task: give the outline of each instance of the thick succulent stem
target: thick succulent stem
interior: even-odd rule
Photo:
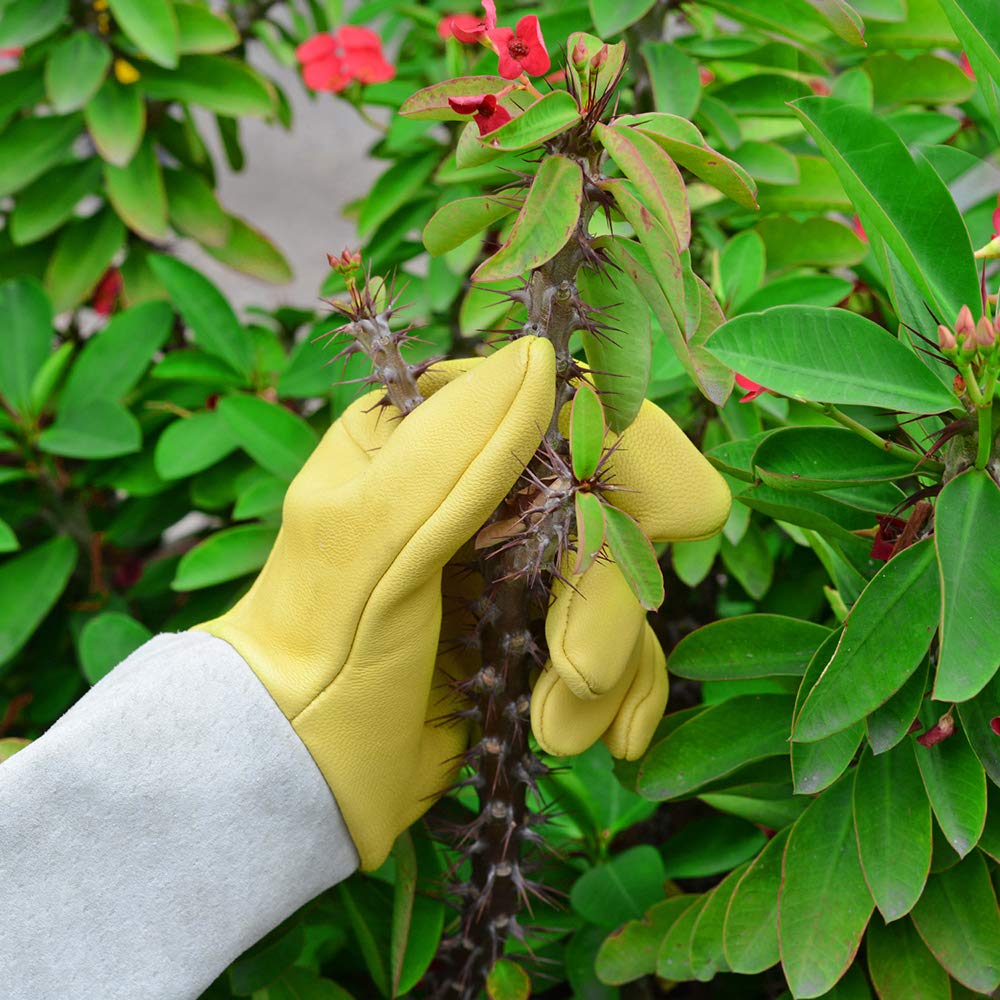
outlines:
[[[457,888],[463,904],[458,933],[445,942],[431,980],[434,997],[471,1000],[480,994],[490,969],[501,956],[508,936],[524,937],[519,915],[533,895],[544,899],[544,892],[525,878],[524,849],[541,841],[536,826],[543,820],[540,812],[531,808],[528,792],[537,792],[536,780],[548,771],[529,746],[531,674],[545,662],[544,620],[560,558],[572,529],[572,508],[556,503],[526,523],[525,535],[517,542],[483,556],[478,562],[489,612],[479,621],[482,667],[466,689],[482,727],[482,738],[466,758],[473,770],[480,812],[468,828],[462,850],[472,866],[469,878]],[[558,414],[572,394],[571,380],[578,372],[569,350],[570,335],[578,328],[580,315],[575,276],[584,259],[585,217],[579,232],[553,259],[533,272],[526,287],[527,320],[521,332],[550,339],[557,353],[557,379],[555,405],[542,450],[515,485],[509,500],[535,488],[546,474],[544,452],[564,455],[567,447],[558,427]],[[503,504],[492,520],[509,519],[512,503]]]

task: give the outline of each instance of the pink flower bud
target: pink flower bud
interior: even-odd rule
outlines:
[[[939,347],[943,353],[947,353],[955,350],[957,346],[957,342],[955,336],[948,328],[943,325],[938,326]]]
[[[598,70],[607,62],[609,51],[609,46],[605,43],[591,61],[591,66],[594,71]]]
[[[976,325],[976,336],[977,344],[982,348],[990,349],[995,342],[996,334],[993,325],[986,316],[982,316]]]
[[[587,48],[581,37],[574,47],[571,53],[571,60],[575,68],[581,69],[585,66],[587,58]]]
[[[967,305],[963,305],[958,314],[955,325],[955,332],[958,337],[968,333],[973,333],[975,328],[975,321],[971,311]]]

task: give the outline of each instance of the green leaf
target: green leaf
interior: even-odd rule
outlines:
[[[196,349],[172,350],[163,357],[152,370],[151,375],[154,379],[188,381],[210,386],[216,389],[236,388],[242,385],[242,380],[228,364],[213,356]]]
[[[120,249],[126,236],[124,227],[111,208],[107,207],[88,219],[79,219],[64,227],[60,233],[45,273],[45,286],[52,301],[53,310],[58,314],[76,306],[88,298]]]
[[[51,116],[22,118],[10,125],[0,136],[0,197],[15,193],[25,187],[52,167],[70,158],[72,147],[81,129],[81,118],[77,113],[64,116]]]
[[[909,461],[890,454],[845,428],[827,427],[792,427],[779,430],[765,438],[754,453],[752,464],[756,473],[764,483],[777,489],[792,490],[825,491],[889,481],[913,475],[917,460]]]
[[[917,716],[927,687],[928,664],[926,659],[915,672],[895,694],[866,718],[866,725],[869,742],[875,754],[882,754],[903,740]]]
[[[864,736],[865,730],[863,722],[859,721],[851,726],[811,743],[796,742],[791,744],[790,750],[793,778],[793,789],[796,794],[812,794],[822,791],[839,778],[852,761]],[[798,690],[796,698],[796,717],[802,701],[815,684],[817,679],[832,656],[840,640],[840,635],[835,631],[827,637],[811,659]]]
[[[45,66],[45,78],[46,92],[50,103],[57,115],[76,110],[86,104],[101,86],[111,62],[111,52],[105,43],[82,29],[67,37],[50,51]]]
[[[10,48],[25,47],[48,36],[64,23],[68,13],[69,5],[68,0],[14,0],[3,5],[0,20],[0,47]]]
[[[979,313],[980,293],[970,237],[961,216],[944,183],[922,155],[912,156],[900,138],[882,118],[860,107],[825,98],[809,97],[796,101],[792,107],[831,163],[861,216],[868,233],[876,232],[889,246],[943,322],[951,323],[964,303]]]
[[[938,612],[938,590],[933,549],[928,539],[904,550],[887,562],[862,592],[846,621],[842,637],[835,653],[806,699],[796,720],[792,740],[810,742],[837,732],[863,718],[893,695],[916,669],[930,645]]]
[[[437,257],[461,245],[482,231],[489,228],[519,208],[519,202],[510,196],[478,196],[456,199],[443,205],[428,222],[423,231],[424,244],[431,256]]]
[[[907,58],[895,52],[880,52],[865,61],[863,68],[872,81],[876,108],[915,104],[947,105],[964,103],[975,92],[975,81],[969,78],[956,63],[928,53],[920,53]]]
[[[695,898],[689,907],[683,912],[664,937],[657,955],[656,973],[659,978],[668,980],[681,981],[695,979],[695,974],[691,960],[693,939],[695,928],[709,900],[707,893]]]
[[[175,0],[172,4],[178,27],[178,47],[180,53],[215,53],[228,50],[239,44],[241,37],[236,26],[228,16],[211,11],[197,4]]]
[[[495,93],[509,86],[509,82],[498,76],[472,76],[457,78],[434,84],[417,91],[405,100],[399,108],[399,115],[418,120],[443,120],[466,121],[468,116],[454,111],[449,104],[449,98],[474,96]]]
[[[249,377],[253,367],[252,345],[228,302],[219,290],[206,278],[193,268],[175,258],[160,254],[149,256],[149,263],[156,277],[163,283],[175,306],[193,332],[196,343],[205,351],[226,361],[239,373]]]
[[[594,493],[577,492],[575,499],[575,509],[577,540],[577,559],[572,573],[579,575],[586,571],[593,563],[605,542],[605,508]]]
[[[691,939],[691,966],[697,980],[708,983],[719,972],[728,972],[729,968],[725,958],[723,942],[723,928],[727,910],[737,883],[748,866],[744,864],[731,871],[721,883],[711,890],[710,897],[696,920]],[[756,830],[762,844],[764,840],[763,834]]]
[[[872,981],[880,1000],[910,1000],[919,996],[931,1000],[950,1000],[952,995],[948,975],[927,949],[910,920],[900,920],[887,924],[876,915],[871,921],[866,936],[868,966]]]
[[[700,101],[702,88],[697,63],[675,44],[659,41],[645,41],[639,49],[646,64],[655,106],[658,112],[672,114],[684,119],[693,117]]]
[[[37,438],[38,447],[49,453],[71,458],[102,459],[133,453],[141,448],[142,436],[139,424],[129,411],[120,405],[107,399],[93,399],[78,407],[61,409],[55,422]]]
[[[175,591],[189,591],[211,586],[241,577],[258,570],[264,565],[277,536],[277,528],[264,525],[243,525],[222,530],[204,540],[185,554],[181,559],[171,586]]]
[[[230,218],[222,208],[212,187],[202,175],[193,171],[168,168],[163,173],[170,223],[175,229],[207,246],[219,247],[225,244],[230,232]]]
[[[433,843],[426,836],[405,831],[396,841],[392,851],[396,864],[390,947],[392,997],[407,994],[423,977],[437,950],[444,925],[445,905],[442,899],[433,897],[432,891],[443,872]]]
[[[723,874],[756,856],[766,843],[766,838],[755,825],[738,817],[723,815],[711,815],[693,820],[662,843],[662,852],[665,858],[665,877],[669,879],[683,879],[704,878]]]
[[[919,360],[918,356],[885,330],[865,318],[845,310],[792,305],[776,307],[760,313],[742,315],[724,324],[709,340],[710,351],[741,374],[783,395],[838,404],[866,405],[917,413],[938,413],[956,406],[954,394]]]
[[[15,533],[8,523],[0,518],[0,553],[5,553],[15,551],[21,547]]]
[[[707,539],[691,542],[675,542],[671,547],[672,566],[679,579],[688,587],[693,588],[705,580],[714,565],[720,549],[721,538],[718,534]]]
[[[747,230],[738,234],[728,241],[719,254],[719,276],[721,280],[723,304],[725,312],[730,312],[743,302],[746,298],[759,288],[764,279],[766,255],[764,243],[760,236],[754,230]]]
[[[748,172],[737,162],[720,154],[708,145],[697,127],[682,117],[666,114],[644,114],[637,116],[623,116],[615,121],[620,124],[631,124],[640,128],[677,162],[695,175],[744,207],[753,210],[758,209],[756,184]]]
[[[358,217],[358,230],[360,235],[368,236],[397,211],[419,195],[439,161],[439,154],[435,152],[401,159],[379,176],[365,200]]]
[[[187,477],[212,466],[240,446],[228,424],[217,411],[204,411],[175,421],[167,427],[157,442],[155,453],[155,465],[157,473],[165,480]]]
[[[834,267],[853,267],[865,259],[869,249],[851,229],[837,221],[820,217],[798,220],[788,216],[779,216],[763,220],[754,227],[766,246],[768,268],[771,273],[804,266]]]
[[[731,113],[741,115],[782,116],[789,114],[788,104],[811,93],[811,88],[803,81],[780,73],[764,72],[745,76],[738,80],[713,89],[712,98],[725,106]]]
[[[229,989],[237,996],[246,996],[269,984],[290,968],[301,955],[305,942],[303,925],[293,917],[289,922],[276,928],[237,959],[228,970]]]
[[[17,246],[33,243],[57,229],[72,216],[77,205],[83,198],[97,191],[101,175],[100,162],[94,158],[85,161],[70,163],[51,169],[18,194],[14,210],[8,218],[11,240]]]
[[[31,407],[31,388],[36,375],[49,354],[53,339],[52,308],[42,287],[33,278],[14,278],[0,284],[0,314],[4,319],[4,348],[0,353],[0,391],[12,407],[21,412],[27,412]]]
[[[155,63],[169,70],[178,67],[178,25],[170,0],[107,0],[115,22],[140,51]]]
[[[161,170],[152,141],[147,138],[126,166],[122,167],[106,164],[104,169],[105,185],[108,198],[118,214],[135,233],[149,241],[163,240],[168,232],[166,195]]]
[[[200,105],[218,114],[236,117],[270,117],[273,112],[275,99],[272,85],[262,76],[245,64],[226,56],[194,54],[181,56],[176,70],[166,70],[152,65],[144,66],[139,84],[148,97],[157,100],[173,100]]]
[[[26,739],[7,737],[9,738],[0,738],[0,763],[2,763],[27,746],[33,741]]]
[[[389,937],[387,889],[372,880],[357,878],[339,883],[336,890],[339,901],[349,920],[366,967],[379,992],[387,998],[390,994],[389,972],[385,959]]]
[[[304,420],[283,407],[253,396],[236,395],[226,397],[219,402],[218,411],[229,426],[240,446],[263,468],[287,481],[293,478],[308,458],[318,442],[316,434]]]
[[[923,891],[930,868],[932,845],[932,826],[931,811],[913,755],[908,746],[904,745],[880,755],[863,754],[855,771],[853,798],[855,826],[861,863],[865,878],[879,911],[887,921],[895,921],[912,909]]]
[[[623,173],[634,185],[645,207],[662,226],[667,233],[672,234],[679,250],[688,249],[691,236],[691,218],[683,178],[672,160],[659,145],[640,130],[622,126],[605,126],[598,124],[594,130],[594,135]]]
[[[830,630],[814,623],[774,614],[750,614],[721,620],[698,629],[683,638],[673,649],[668,660],[668,672],[676,676],[697,680],[735,680],[774,676],[801,676],[817,648],[830,634]]]
[[[33,106],[46,99],[41,67],[36,65],[28,68],[10,70],[0,75],[0,128],[5,126],[13,115],[25,108]]]
[[[291,966],[283,971],[278,977],[262,989],[254,991],[251,1000],[353,1000],[352,995],[333,981],[321,978],[317,973],[298,966]]]
[[[628,849],[613,857],[609,862],[589,869],[574,882],[570,895],[570,901],[574,911],[590,922],[607,929],[611,929],[631,919],[640,919],[646,909],[662,898],[664,875],[663,859],[654,847],[644,845]]]
[[[83,674],[91,685],[95,684],[136,649],[152,637],[152,632],[129,615],[121,612],[108,611],[97,615],[89,620],[82,629],[78,641],[78,650]]]
[[[258,279],[276,284],[284,284],[292,279],[292,270],[287,260],[271,240],[237,216],[228,216],[228,234],[221,245],[204,244],[205,251],[212,257],[233,268]]]
[[[974,852],[960,863],[929,878],[925,891],[913,911],[912,918],[923,941],[941,964],[959,982],[978,993],[990,994],[1000,986],[1000,953],[996,947],[1000,937],[1000,914],[985,860],[980,852]]]
[[[851,44],[862,48],[867,44],[864,39],[865,25],[857,11],[845,0],[808,0],[809,4],[819,13],[836,35]]]
[[[486,984],[486,990],[489,1000],[526,1000],[531,994],[531,981],[526,971],[515,962],[509,959],[500,959],[492,967],[487,977]]]
[[[523,205],[504,245],[473,272],[472,279],[481,282],[494,281],[523,275],[554,257],[573,235],[579,220],[583,189],[583,180],[580,165],[563,155],[554,155],[544,160],[536,175]]]
[[[685,796],[716,779],[729,774],[749,763],[769,757],[787,755],[794,698],[778,694],[753,694],[736,696],[711,707],[684,723],[648,751],[639,772],[636,789],[645,797],[660,800]]]
[[[277,476],[268,476],[255,482],[239,495],[232,514],[233,520],[247,520],[280,512],[288,484]]]
[[[794,997],[822,997],[842,977],[853,960],[874,905],[863,876],[853,824],[852,781],[843,779],[817,797],[792,827],[784,854],[783,880],[779,898],[778,928],[783,970]]]
[[[972,747],[993,784],[1000,788],[1000,740],[992,728],[991,722],[1000,712],[1000,675],[998,675],[974,698],[959,705],[958,709],[964,731]]]
[[[755,179],[768,184],[796,184],[800,178],[799,166],[795,156],[782,147],[774,143],[750,141],[741,144],[733,153],[733,158]]]
[[[947,738],[933,746],[924,747],[913,739],[911,743],[933,812],[945,837],[960,857],[965,857],[977,844],[984,828],[987,808],[987,786],[985,773],[967,739],[960,723],[956,721],[953,733]],[[933,726],[944,713],[946,705],[929,701],[921,708],[920,719],[926,728]]]
[[[591,14],[597,33],[603,37],[619,35],[623,30],[642,18],[654,5],[655,0],[589,0]]]
[[[655,972],[657,955],[661,943],[667,932],[680,916],[694,902],[695,897],[688,895],[677,895],[652,905],[642,919],[630,921],[607,937],[598,952],[596,963],[597,974],[602,982],[614,985],[627,983]]]
[[[778,963],[780,959],[777,920],[779,890],[781,881],[783,857],[790,827],[786,827],[771,839],[739,880],[728,905],[723,930],[724,955],[732,971],[743,974],[756,974]]]
[[[58,536],[24,553],[0,563],[0,666],[10,661],[27,641],[52,608],[66,586],[77,560],[77,547],[67,536]]]
[[[664,584],[656,553],[651,543],[637,522],[627,514],[609,504],[604,504],[604,512],[606,539],[612,557],[642,607],[648,610],[657,610],[664,600]]]
[[[648,304],[627,269],[613,272],[581,270],[577,275],[577,285],[581,298],[591,308],[600,311],[599,321],[610,327],[604,331],[581,331],[588,364],[593,371],[594,384],[603,397],[604,411],[612,431],[623,433],[639,413],[649,385],[652,347]]]
[[[760,312],[775,306],[796,304],[831,307],[844,300],[851,293],[851,284],[843,279],[829,275],[792,275],[784,278],[779,278],[769,282],[743,302],[737,312],[742,313]]]
[[[1000,82],[1000,40],[996,32],[995,12],[989,0],[939,0],[939,4],[972,62],[993,115],[993,125],[997,128],[997,86]],[[991,79],[982,79],[983,75]]]
[[[606,428],[603,408],[596,392],[585,384],[577,389],[571,405],[570,428],[570,451],[574,476],[578,481],[587,481],[594,475],[603,451]]]
[[[153,356],[165,343],[171,331],[173,316],[170,306],[160,300],[136,306],[115,315],[106,327],[91,336],[74,364],[60,397],[60,408],[73,408],[96,399],[120,401],[134,386],[146,370]]]
[[[940,494],[935,511],[935,538],[942,584],[940,648],[933,697],[940,701],[964,701],[974,696],[991,680],[1000,664],[1000,623],[995,614],[995,598],[1000,589],[1000,570],[991,547],[983,544],[982,532],[985,525],[1000,523],[1000,490],[985,471],[970,470],[951,480]]]
[[[746,522],[739,544],[735,544],[724,534],[720,547],[720,555],[727,571],[751,598],[758,601],[762,600],[770,588],[774,577],[774,557],[760,525],[753,522]]]
[[[146,111],[141,92],[134,86],[126,86],[109,77],[84,109],[84,119],[98,152],[105,161],[116,166],[125,166],[136,152],[144,134]]]

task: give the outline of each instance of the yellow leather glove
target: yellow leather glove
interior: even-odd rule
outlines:
[[[667,704],[668,684],[664,654],[641,606],[614,562],[598,560],[579,577],[563,570],[573,587],[557,582],[545,627],[551,663],[533,688],[531,708],[533,734],[544,750],[559,756],[581,753],[601,737],[615,757],[633,760],[643,755]],[[727,484],[663,410],[646,400],[611,459],[614,483],[626,489],[607,494],[612,503],[636,519],[652,541],[694,541],[716,534],[726,522],[732,501]],[[614,444],[617,436],[609,434],[606,445]]]
[[[282,529],[264,569],[245,597],[228,613],[198,627],[232,643],[260,678],[310,751],[330,785],[366,870],[379,866],[399,832],[416,820],[448,783],[456,756],[467,747],[468,727],[435,725],[434,720],[452,709],[446,680],[461,658],[438,655],[442,570],[500,503],[538,445],[553,406],[554,356],[549,343],[525,337],[484,360],[446,361],[421,379],[421,390],[430,398],[403,421],[372,408],[374,395],[356,401],[332,427],[290,487],[284,506]],[[569,652],[552,656],[557,669],[601,678],[612,668],[630,680],[617,704],[648,725],[647,741],[662,711],[662,651],[654,704],[632,680],[649,658],[642,651],[603,669],[589,650],[572,651],[577,644],[616,629],[619,613],[627,630],[645,616],[629,593],[602,584],[607,566],[587,578],[597,581],[596,599],[584,605],[559,596],[552,612],[565,618],[564,643]],[[585,722],[589,746],[608,726],[593,732],[594,707],[606,714],[613,691],[588,699],[546,696],[551,708],[540,715],[544,733]],[[622,446],[623,474],[640,489],[661,487],[666,475],[634,474]],[[708,474],[716,494],[721,479],[662,413],[689,452],[683,458]],[[632,746],[645,746],[632,721]],[[620,506],[636,514],[632,496]],[[643,515],[658,505],[646,497]],[[664,442],[657,437],[646,444],[660,449]],[[558,750],[559,736],[544,746]],[[572,717],[574,700],[582,715]]]

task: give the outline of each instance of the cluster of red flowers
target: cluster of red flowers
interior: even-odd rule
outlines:
[[[317,91],[341,92],[353,81],[370,84],[392,80],[396,69],[385,59],[379,36],[368,28],[344,24],[334,32],[317,34],[297,47],[296,54],[303,67],[303,78],[306,86]]]

